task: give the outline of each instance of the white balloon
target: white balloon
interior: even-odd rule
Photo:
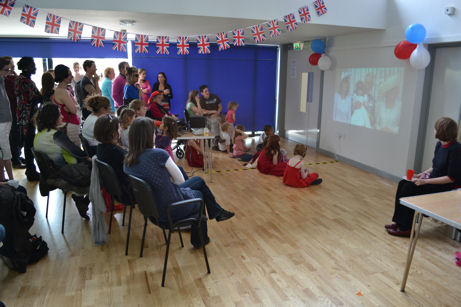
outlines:
[[[322,71],[328,70],[331,66],[332,62],[330,58],[325,54],[323,54],[320,58],[318,62],[318,65],[319,69],[324,70]]]
[[[416,69],[423,69],[427,67],[429,65],[430,61],[430,55],[427,49],[426,50],[422,44],[418,44],[417,47],[412,53],[409,60],[412,67]]]

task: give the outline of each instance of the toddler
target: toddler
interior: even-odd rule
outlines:
[[[283,179],[284,184],[295,187],[307,187],[311,185],[317,185],[321,183],[322,179],[318,177],[318,173],[309,173],[309,169],[304,166],[303,162],[307,149],[305,145],[301,144],[297,144],[294,149],[294,156],[289,160],[284,172]]]

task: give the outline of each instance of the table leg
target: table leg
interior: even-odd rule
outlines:
[[[419,235],[422,223],[423,217],[422,213],[416,212],[415,213],[412,226],[410,241],[410,245],[407,257],[407,260],[405,269],[402,282],[400,291],[403,292],[405,291],[405,288],[409,271],[411,264],[415,248]],[[416,230],[415,228],[416,224],[418,224]]]
[[[208,139],[210,140],[206,140],[208,145],[207,150],[207,164],[208,169],[209,177],[210,182],[212,182],[212,153],[211,144],[212,140]]]

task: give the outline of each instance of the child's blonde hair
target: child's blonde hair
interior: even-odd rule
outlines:
[[[294,151],[294,155],[300,155],[301,157],[305,157],[307,149],[307,146],[303,144],[297,144],[296,146],[295,144]]]
[[[234,101],[230,101],[228,104],[227,109],[230,110],[232,109],[233,110],[237,107],[238,107],[239,104],[238,103]]]
[[[142,100],[136,99],[134,100],[132,100],[129,105],[129,108],[135,110],[133,111],[137,111],[141,109],[141,107],[147,105]]]
[[[224,131],[230,131],[228,130],[232,128],[232,124],[228,122],[226,122],[221,125],[221,130]]]
[[[135,112],[133,109],[129,108],[124,108],[121,113],[120,116],[120,120],[119,118],[121,128],[123,129],[127,129],[129,127],[135,116]]]

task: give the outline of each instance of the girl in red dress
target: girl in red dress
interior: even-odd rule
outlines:
[[[279,145],[280,137],[277,135],[273,135],[268,138],[267,143],[265,147],[261,152],[258,159],[257,166],[258,170],[262,173],[267,174],[278,176],[283,176],[287,163],[282,154],[280,150],[280,143]]]
[[[305,167],[303,163],[303,159],[305,156],[307,148],[304,144],[297,144],[294,149],[294,157],[290,159],[286,168],[283,176],[283,180],[284,184],[295,187],[307,187],[310,185],[317,185],[321,183],[322,179],[318,177],[318,173],[309,173],[309,169]]]

